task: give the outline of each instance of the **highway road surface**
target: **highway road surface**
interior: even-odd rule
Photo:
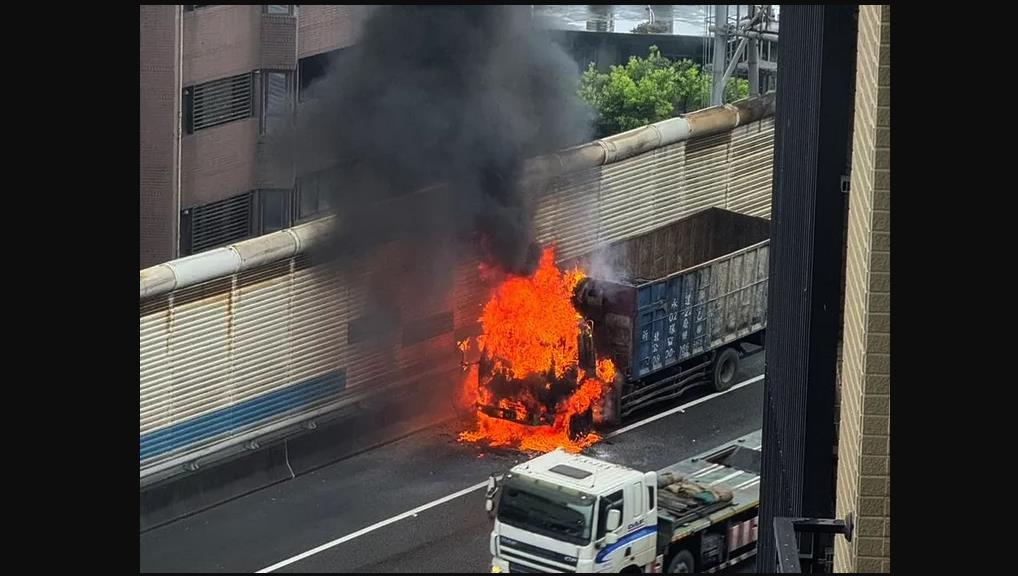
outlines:
[[[505,471],[524,457],[511,452],[492,452],[455,440],[463,424],[454,422],[428,429],[194,515],[140,534],[141,571],[152,572],[488,572],[489,563],[488,540],[491,523],[483,507],[484,484],[490,472]],[[586,451],[591,455],[645,470],[656,470],[757,429],[761,424],[763,400],[763,356],[761,352],[743,360],[736,387],[723,394],[692,393],[663,408],[664,412],[637,415],[623,427]]]

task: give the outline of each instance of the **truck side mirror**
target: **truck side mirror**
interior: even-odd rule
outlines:
[[[618,536],[615,532],[610,532],[605,535],[604,540],[605,545],[609,546],[615,544],[618,540]]]
[[[500,476],[493,475],[489,476],[487,483],[487,489],[485,497],[485,509],[489,516],[489,517],[493,517],[494,503],[494,499],[500,488],[500,482],[503,478]]]
[[[608,513],[606,520],[606,532],[613,532],[618,529],[621,523],[621,512],[617,509],[610,509]]]

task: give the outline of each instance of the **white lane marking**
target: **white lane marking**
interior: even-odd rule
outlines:
[[[480,489],[486,487],[488,481],[485,481],[428,503],[393,517],[386,519],[290,558],[257,571],[256,573],[265,573],[272,572],[291,564],[369,533],[388,525],[413,516],[419,513]],[[764,375],[760,375],[734,385],[726,391],[714,393],[625,427],[604,436],[604,438],[614,437],[693,406],[733,391],[763,379]]]
[[[764,375],[762,374],[735,385],[723,392],[717,392],[682,405],[617,430],[604,436],[605,439],[614,437],[671,415],[677,412],[683,411],[688,408],[710,400],[717,397],[728,393],[763,379]]]
[[[257,571],[257,573],[268,573],[353,539],[393,523],[415,515],[426,510],[445,503],[459,497],[475,491],[486,486],[487,480],[476,485],[464,489],[398,515],[371,525],[367,527],[319,546],[311,550]]]

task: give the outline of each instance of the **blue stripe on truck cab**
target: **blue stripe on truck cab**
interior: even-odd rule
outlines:
[[[595,559],[597,563],[603,562],[606,557],[615,550],[627,545],[638,539],[652,534],[656,534],[658,528],[656,526],[649,526],[628,534],[619,539],[616,543],[601,550],[597,555]]]

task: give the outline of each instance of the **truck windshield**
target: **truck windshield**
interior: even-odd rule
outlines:
[[[578,493],[569,493],[516,478],[509,478],[505,484],[500,499],[497,517],[500,522],[547,536],[581,545],[590,542],[591,522],[595,498],[589,495]]]

